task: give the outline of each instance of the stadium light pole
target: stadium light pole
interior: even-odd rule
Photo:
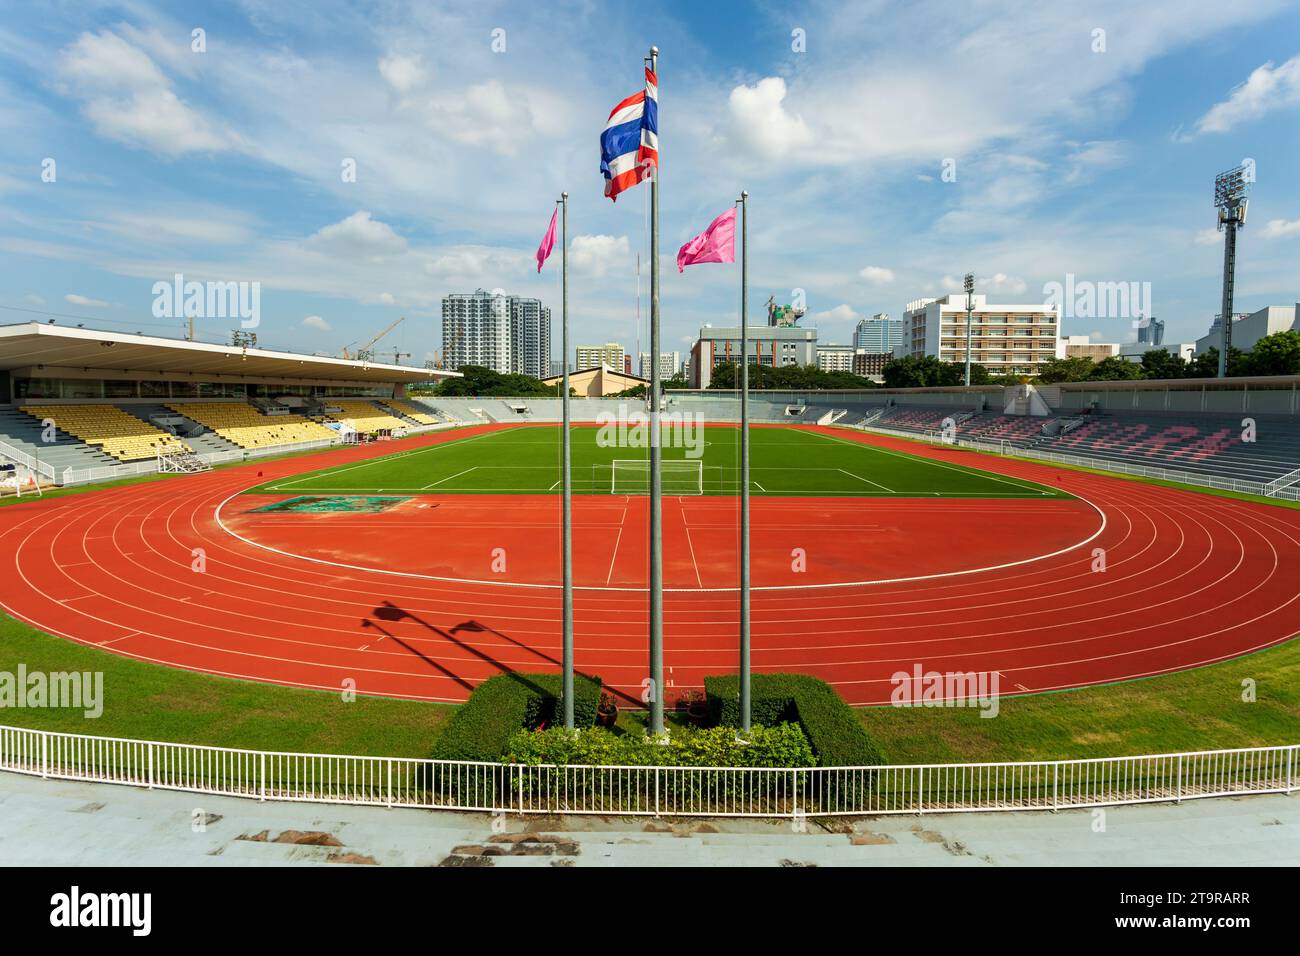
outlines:
[[[748,352],[747,261],[747,191],[742,191],[738,201],[741,213],[741,360],[740,365],[741,377],[740,518],[741,532],[739,701],[741,721],[741,733],[746,736],[751,729],[750,564],[749,415]]]
[[[563,192],[558,203],[561,212],[562,340],[562,563],[562,700],[564,727],[571,732],[575,728],[574,705],[574,639],[573,616],[571,440],[570,435],[570,378],[567,357],[569,353],[569,332],[567,276],[567,192]]]
[[[649,735],[662,738],[664,730],[662,535],[662,500],[660,430],[660,349],[659,227],[658,162],[650,172],[650,286],[650,347],[651,357],[650,419],[649,572],[649,726]],[[651,71],[658,77],[657,61],[658,48],[651,46],[648,59]]]
[[[964,289],[966,296],[965,360],[964,375],[964,385],[969,387],[971,383],[972,318],[973,308],[974,276],[971,272],[964,275]]]
[[[1215,179],[1215,205],[1218,211],[1218,229],[1225,233],[1221,310],[1221,345],[1219,359],[1218,377],[1227,378],[1232,336],[1232,314],[1234,294],[1236,247],[1236,231],[1245,225],[1250,184],[1253,180],[1253,163],[1249,166],[1241,165],[1217,175]]]

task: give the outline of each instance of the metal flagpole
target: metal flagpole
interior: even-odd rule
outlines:
[[[659,231],[658,162],[650,179],[651,228],[650,247],[651,266],[650,317],[651,384],[650,410],[649,583],[649,672],[651,698],[649,702],[649,734],[656,736],[664,734],[663,627],[662,543],[662,500],[660,430],[660,362]],[[658,47],[651,46],[649,54],[650,68],[657,78]]]
[[[572,557],[572,500],[570,422],[569,332],[567,276],[567,206],[568,194],[564,191],[558,203],[561,207],[562,343],[563,374],[562,379],[562,547],[563,558],[562,637],[563,644],[562,657],[562,695],[564,728],[574,730],[574,676],[573,661],[574,647]]]
[[[750,620],[750,523],[749,432],[748,336],[747,281],[747,192],[742,190],[739,201],[741,209],[741,405],[740,497],[741,513],[740,638],[740,690],[741,734],[749,734],[751,723]]]

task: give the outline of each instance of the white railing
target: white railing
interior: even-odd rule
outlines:
[[[48,778],[116,784],[259,799],[492,812],[686,816],[767,817],[943,813],[1012,810],[1051,810],[1296,791],[1297,745],[1080,760],[785,769],[633,766],[533,766],[423,759],[270,752],[69,734],[0,726],[0,770]]]
[[[860,426],[863,430],[951,445],[999,454],[1007,454],[1075,466],[1157,479],[1286,500],[1300,501],[1300,486],[1276,487],[1270,483],[1212,475],[1203,473],[1152,467],[1117,460],[1046,451],[1038,447],[1014,446],[1001,445],[978,439],[957,438],[945,441],[935,433],[921,433],[872,425]]]
[[[8,442],[0,441],[0,454],[14,462],[20,464],[53,482],[57,480],[55,468],[47,463],[41,461]]]

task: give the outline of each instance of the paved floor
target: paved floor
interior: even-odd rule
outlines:
[[[962,866],[1055,865],[1300,865],[1300,795],[1273,795],[1055,813],[986,813],[865,818],[839,821],[831,830],[809,821],[806,832],[795,832],[791,823],[574,817],[528,818],[345,806],[271,803],[0,774],[0,865],[277,865],[294,864],[491,866],[928,865]]]

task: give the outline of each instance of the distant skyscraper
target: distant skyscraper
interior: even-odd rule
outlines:
[[[591,345],[578,345],[575,351],[576,369],[581,370],[605,365],[618,372],[623,372],[626,365],[625,359],[626,353],[622,344],[610,342],[601,346]]]
[[[1138,343],[1147,344],[1153,347],[1160,347],[1163,342],[1164,322],[1154,317],[1139,326],[1138,331]]]
[[[444,368],[456,369],[466,365],[483,366],[504,374],[517,373],[542,378],[550,372],[550,311],[537,299],[487,292],[480,289],[471,294],[450,294],[442,299],[442,360]]]
[[[671,378],[678,374],[681,367],[681,352],[660,352],[660,374],[662,378]],[[639,377],[650,379],[651,373],[650,353],[644,351],[639,353],[638,370]]]
[[[897,355],[901,355],[903,351],[904,324],[902,320],[891,320],[887,313],[878,313],[870,319],[863,319],[858,322],[853,336],[853,347],[874,354],[880,354],[892,352]]]

